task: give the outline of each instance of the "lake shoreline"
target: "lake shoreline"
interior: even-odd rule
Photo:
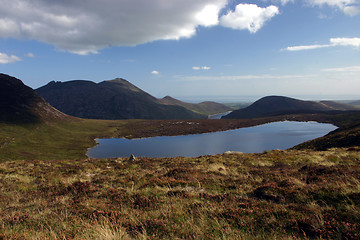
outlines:
[[[284,115],[271,117],[251,119],[211,119],[189,120],[141,120],[134,122],[129,122],[126,126],[127,130],[115,135],[111,137],[118,138],[135,139],[162,136],[174,136],[198,134],[204,133],[219,132],[236,129],[258,126],[268,123],[286,121],[292,121],[305,122],[312,121],[320,123],[330,123],[340,128],[343,125],[335,115],[321,114],[295,114],[293,115]]]
[[[192,135],[172,136],[160,136],[148,138],[137,139],[111,138],[97,139],[98,144],[87,152],[88,157],[97,159],[108,158],[126,157],[131,155],[147,157],[175,157],[179,156],[186,157],[197,157],[205,155],[212,155],[221,154],[227,151],[238,151],[246,153],[259,153],[265,151],[277,149],[285,150],[301,143],[321,137],[338,128],[331,124],[317,123],[313,121],[304,122],[292,121],[280,121],[244,128],[223,131],[219,132],[205,133]]]

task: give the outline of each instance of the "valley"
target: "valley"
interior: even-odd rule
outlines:
[[[0,239],[161,239],[165,238],[182,239],[359,239],[360,225],[359,179],[360,173],[360,112],[355,110],[307,111],[290,111],[277,114],[259,111],[257,118],[221,119],[174,119],[170,120],[126,119],[119,120],[85,119],[70,116],[55,109],[32,90],[15,79],[5,76],[0,82],[9,86],[1,97],[7,96],[12,100],[1,105],[0,142]],[[212,132],[248,127],[277,121],[313,121],[332,124],[340,128],[323,137],[298,145],[291,149],[267,151],[260,153],[227,153],[194,157],[151,158],[147,157],[91,159],[86,156],[87,149],[95,145],[95,138],[125,137],[130,139],[157,136],[170,136]],[[254,108],[251,104],[245,112]]]

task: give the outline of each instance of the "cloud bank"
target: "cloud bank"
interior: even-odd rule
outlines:
[[[157,40],[188,38],[194,35],[198,26],[210,27],[218,24],[218,17],[220,10],[226,6],[228,0],[174,0],[170,1],[158,0],[107,0],[106,3],[98,0],[64,1],[32,0],[0,0],[0,37],[7,38],[18,38],[33,39],[54,45],[58,48],[79,54],[97,53],[98,50],[109,46],[133,46]]]
[[[263,8],[255,4],[240,3],[222,15],[230,6],[230,0],[142,0],[108,0],[104,1],[94,0],[71,1],[67,0],[58,1],[40,0],[0,0],[0,38],[30,39],[54,45],[59,49],[82,55],[96,53],[101,49],[111,46],[133,46],[159,40],[176,40],[184,38],[189,38],[195,35],[199,27],[221,26],[241,30],[247,30],[254,34],[262,28],[264,24],[279,14],[279,7],[272,5]],[[304,0],[310,7],[327,5],[339,9],[349,16],[353,16],[359,13],[359,0]],[[295,0],[269,0],[278,5],[284,5]]]
[[[159,0],[106,0],[106,3],[98,0],[68,1],[28,0],[0,0],[0,38],[32,39],[54,45],[59,49],[82,55],[96,53],[101,49],[111,46],[133,46],[158,40],[177,40],[183,38],[189,38],[195,35],[198,27],[209,27],[219,25],[236,29],[248,29],[251,33],[259,30],[265,22],[278,13],[277,7],[273,6],[262,8],[252,4],[239,4],[235,10],[222,17],[220,15],[221,11],[227,7],[229,0],[173,0],[169,1]]]

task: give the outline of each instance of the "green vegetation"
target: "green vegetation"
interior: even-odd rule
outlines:
[[[0,160],[3,161],[14,159],[18,160],[45,159],[73,159],[84,158],[88,148],[95,145],[94,138],[105,136],[111,137],[118,130],[122,128],[127,121],[84,120],[75,120],[73,121],[68,121],[34,124],[10,124],[0,123]]]
[[[306,151],[272,151],[259,154],[227,154],[194,158],[168,158],[158,159],[140,158],[133,163],[124,158],[95,160],[87,159],[70,161],[64,160],[42,160],[8,161],[0,164],[0,239],[359,239],[360,227],[360,167],[360,148],[350,150],[343,149],[332,149],[324,152]]]
[[[253,103],[251,102],[244,102],[242,103],[222,103],[225,105],[229,107],[234,110],[245,108],[251,105]]]

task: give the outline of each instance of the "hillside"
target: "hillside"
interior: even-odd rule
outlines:
[[[326,106],[335,109],[333,110],[349,111],[347,110],[353,111],[360,110],[360,108],[356,106],[349,104],[341,103],[334,101],[320,101],[321,104],[325,104]]]
[[[336,130],[331,132],[325,136],[320,138],[315,139],[298,145],[293,148],[298,150],[302,149],[325,150],[336,147],[340,148],[347,147],[356,147],[360,146],[360,121],[349,126],[340,127]]]
[[[97,84],[90,81],[79,80],[64,82],[52,82],[36,90],[42,96],[52,105],[58,109],[70,115],[83,118],[96,119],[187,119],[193,119],[206,118],[205,115],[198,114],[191,111],[180,106],[165,105],[158,102],[158,99],[138,88],[126,80],[120,78],[109,81],[104,81]]]
[[[209,115],[227,112],[232,110],[231,108],[222,104],[210,101],[207,101],[195,104],[193,103],[187,103],[176,99],[169,96],[166,96],[165,98],[159,99],[160,103],[167,105],[172,105],[185,107],[185,108],[198,113],[203,114]]]
[[[4,74],[0,74],[0,122],[21,123],[29,123],[49,121],[55,120],[59,120],[70,119],[70,117],[54,108],[49,104],[31,88],[25,85],[24,85],[22,81],[14,77]]]
[[[223,117],[224,118],[232,119],[239,118],[256,118],[263,117],[276,116],[290,114],[317,113],[335,111],[341,111],[351,109],[346,104],[336,103],[328,101],[321,102],[309,101],[305,101],[287,97],[279,96],[269,96],[260,99],[248,107],[234,111],[228,115]]]

